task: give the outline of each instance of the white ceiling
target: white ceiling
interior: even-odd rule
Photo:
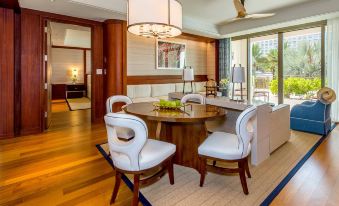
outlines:
[[[87,48],[91,48],[91,30],[89,27],[85,27],[76,25],[51,22],[51,24],[50,22],[52,46],[63,46],[76,47]]]
[[[233,0],[179,0],[183,6],[183,22],[184,32],[207,36],[216,38],[220,38],[248,30],[261,28],[267,26],[306,18],[310,21],[310,17],[316,17],[322,15],[330,14],[334,12],[339,12],[339,0],[246,0],[245,5],[248,13],[256,13],[275,12],[276,16],[263,19],[238,21],[231,23],[226,22],[236,16],[236,11],[233,5]],[[20,7],[34,9],[49,12],[94,20],[101,21],[108,19],[126,19],[127,0],[54,0],[53,2],[49,0],[19,0]],[[316,18],[311,21],[317,20]]]
[[[232,19],[238,15],[235,9],[233,4],[233,0],[179,0],[183,6],[183,11],[184,15],[198,20],[217,25],[226,21]],[[245,0],[245,7],[248,13],[256,13],[269,12],[291,6],[295,5],[312,0]]]

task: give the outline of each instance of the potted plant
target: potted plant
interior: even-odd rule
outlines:
[[[222,91],[222,96],[228,96],[229,82],[230,81],[226,78],[222,79],[221,79],[219,83],[220,87],[219,86],[221,93]]]

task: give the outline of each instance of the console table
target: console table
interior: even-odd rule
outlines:
[[[206,97],[206,104],[212,105],[225,108],[230,109],[241,111],[245,110],[250,104],[245,103],[247,102],[242,102],[229,99],[231,98],[225,97],[220,97],[216,96],[218,97]],[[181,99],[184,95],[183,93],[179,92],[173,92],[168,94],[169,98],[169,99],[176,100],[181,100]]]
[[[67,84],[66,87],[66,99],[69,98],[80,98],[85,96],[86,94],[86,86],[83,84]]]

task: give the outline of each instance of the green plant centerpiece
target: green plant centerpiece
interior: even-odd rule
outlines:
[[[184,104],[179,101],[181,100],[176,100],[172,101],[168,100],[162,100],[162,99],[158,102],[153,103],[153,107],[154,105],[155,109],[170,110],[179,110],[180,108],[185,106]]]

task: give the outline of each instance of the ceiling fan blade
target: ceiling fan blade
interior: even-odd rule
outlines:
[[[256,19],[261,18],[265,18],[270,17],[275,15],[275,13],[268,13],[264,14],[249,14],[245,17],[248,18]]]
[[[244,6],[240,0],[233,0],[234,5],[238,13],[246,13],[246,10]]]

